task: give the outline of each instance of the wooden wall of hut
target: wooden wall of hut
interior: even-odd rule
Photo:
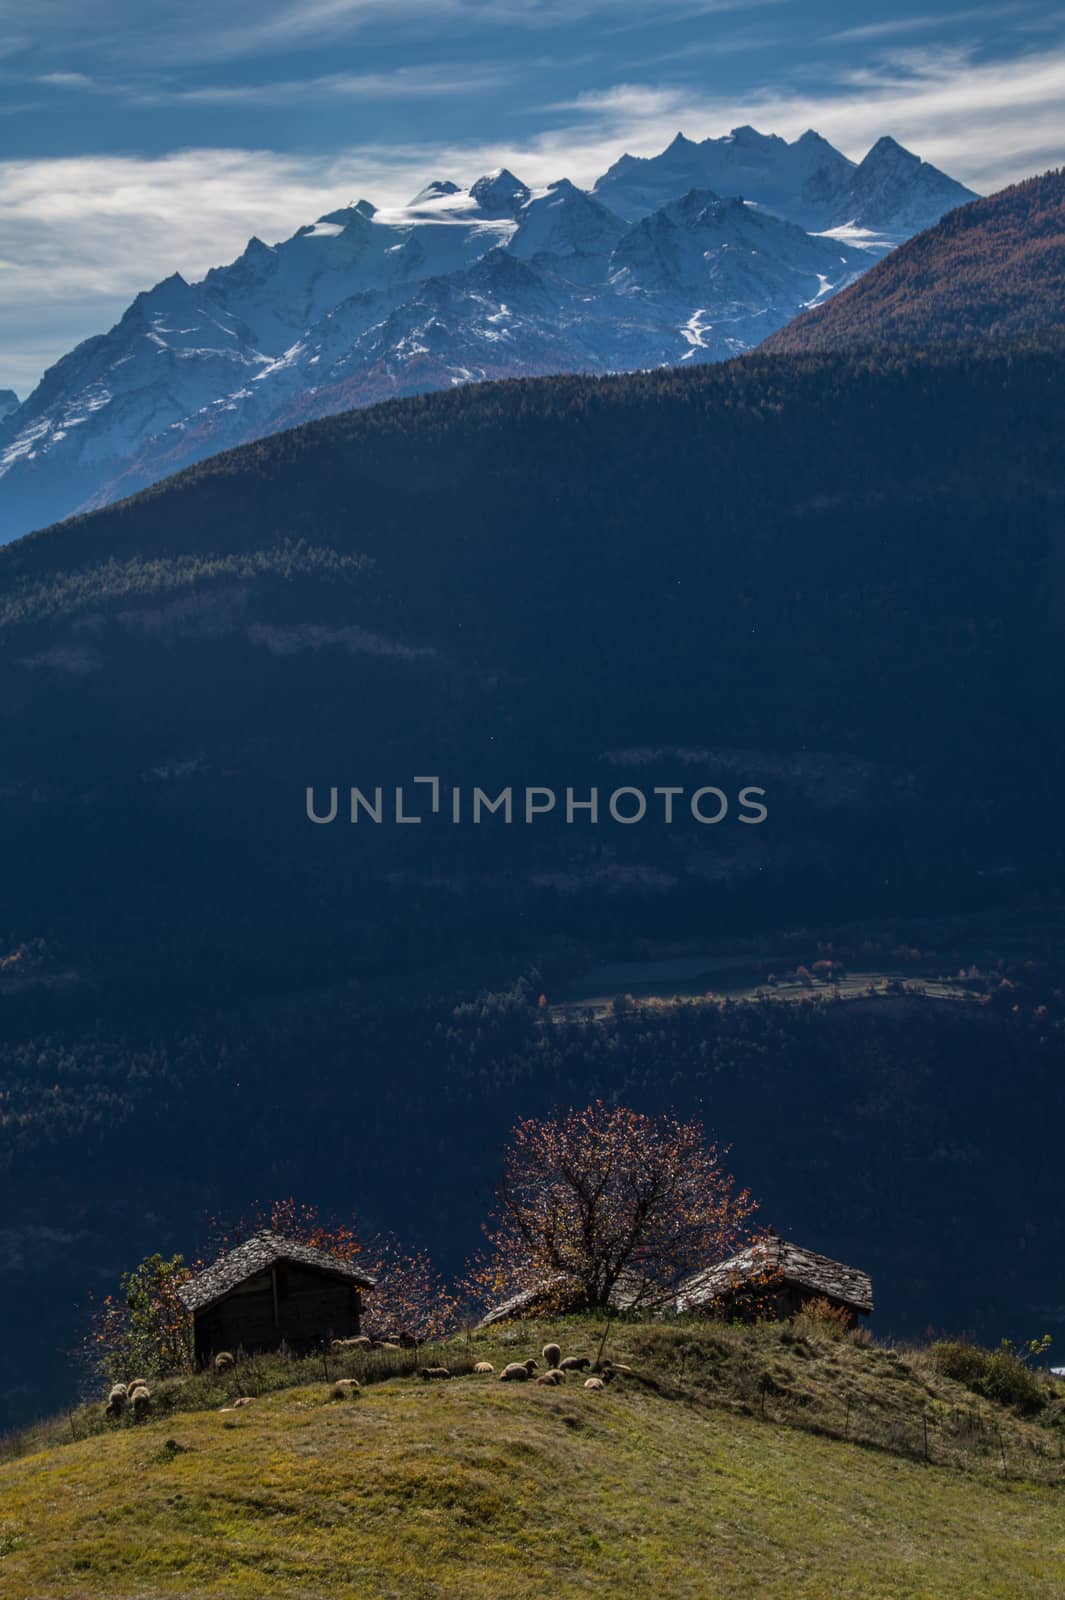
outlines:
[[[221,1350],[270,1351],[284,1344],[299,1353],[315,1347],[334,1337],[349,1337],[360,1332],[361,1294],[356,1285],[295,1263],[279,1263],[234,1288],[223,1299],[194,1316],[196,1360],[203,1365]]]

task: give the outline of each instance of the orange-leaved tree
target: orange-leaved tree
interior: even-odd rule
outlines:
[[[192,1356],[188,1314],[178,1295],[179,1287],[190,1278],[192,1270],[179,1254],[168,1259],[155,1252],[122,1276],[118,1292],[99,1301],[90,1300],[88,1322],[81,1352],[89,1375],[113,1381],[128,1380],[133,1374],[152,1376],[191,1370]]]
[[[633,1309],[666,1303],[685,1276],[730,1256],[744,1239],[755,1205],[748,1190],[738,1190],[723,1163],[727,1152],[708,1140],[701,1121],[668,1114],[652,1117],[599,1101],[584,1109],[518,1121],[506,1146],[495,1207],[485,1229],[488,1250],[472,1264],[468,1282],[485,1304],[521,1294],[550,1309],[623,1307]]]

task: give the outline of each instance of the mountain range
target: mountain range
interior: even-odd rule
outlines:
[[[624,218],[635,221],[690,188],[710,188],[723,194],[743,196],[812,232],[844,229],[868,242],[893,243],[936,222],[945,212],[972,197],[973,193],[887,136],[878,140],[860,163],[854,163],[812,129],[792,143],[744,125],[724,137],[693,142],[680,133],[666,150],[652,159],[623,155],[595,184],[592,193]]]
[[[306,420],[386,399],[492,378],[571,372],[605,373],[718,360],[744,352],[809,306],[818,305],[861,275],[884,251],[971,197],[971,192],[885,137],[856,165],[813,131],[792,143],[745,128],[697,144],[681,136],[651,160],[625,155],[586,192],[564,179],[534,191],[507,170],[489,173],[465,189],[450,181],[431,182],[405,207],[378,209],[366,199],[327,214],[275,246],[253,237],[239,258],[191,285],[177,272],[137,298],[110,332],[88,339],[53,366],[21,406],[0,395],[0,540],[124,496],[206,456]]]
[[[908,241],[824,307],[803,314],[766,340],[765,350],[777,352],[844,350],[883,344],[918,344],[936,341],[1011,337],[1065,326],[1065,169],[1044,174],[954,210],[937,226]]]

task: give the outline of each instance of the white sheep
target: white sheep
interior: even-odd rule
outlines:
[[[487,1361],[478,1361],[473,1368],[474,1373],[478,1375],[490,1375],[494,1373],[494,1367],[492,1363]]]
[[[120,1383],[114,1385],[111,1390],[105,1408],[105,1416],[111,1418],[122,1417],[127,1405],[128,1390],[126,1385]]]
[[[530,1358],[523,1362],[517,1362],[509,1363],[500,1374],[500,1381],[528,1381],[539,1367],[535,1359]]]
[[[606,1386],[603,1380],[597,1377],[591,1377],[585,1380],[584,1385],[584,1389],[598,1392],[604,1391]]]
[[[128,1402],[132,1409],[136,1419],[140,1420],[147,1415],[151,1408],[151,1394],[147,1385],[142,1383],[131,1388],[128,1395]]]
[[[548,1369],[557,1369],[560,1365],[562,1353],[561,1348],[557,1343],[547,1343],[542,1350],[542,1357]]]

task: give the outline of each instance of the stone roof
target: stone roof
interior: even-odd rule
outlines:
[[[276,1264],[291,1263],[317,1269],[361,1287],[372,1288],[375,1280],[346,1260],[327,1251],[295,1242],[265,1230],[256,1234],[177,1289],[178,1296],[189,1311],[198,1312],[217,1302],[245,1281]]]
[[[566,1277],[558,1275],[539,1285],[516,1292],[489,1310],[476,1326],[475,1332],[506,1320],[535,1316],[547,1311],[557,1315],[579,1310],[586,1305],[583,1291],[577,1284],[568,1289]],[[660,1304],[666,1291],[651,1292],[650,1285],[641,1279],[631,1276],[619,1280],[610,1294],[609,1303],[617,1311],[630,1311],[640,1306]]]
[[[726,1261],[693,1275],[681,1285],[677,1295],[677,1311],[696,1310],[738,1288],[768,1278],[809,1289],[865,1313],[873,1311],[872,1281],[866,1273],[777,1237],[770,1236],[760,1240]]]
[[[537,1310],[558,1295],[562,1280],[558,1279],[538,1287],[518,1291],[488,1311],[476,1326],[477,1331],[509,1319],[535,1314]]]

